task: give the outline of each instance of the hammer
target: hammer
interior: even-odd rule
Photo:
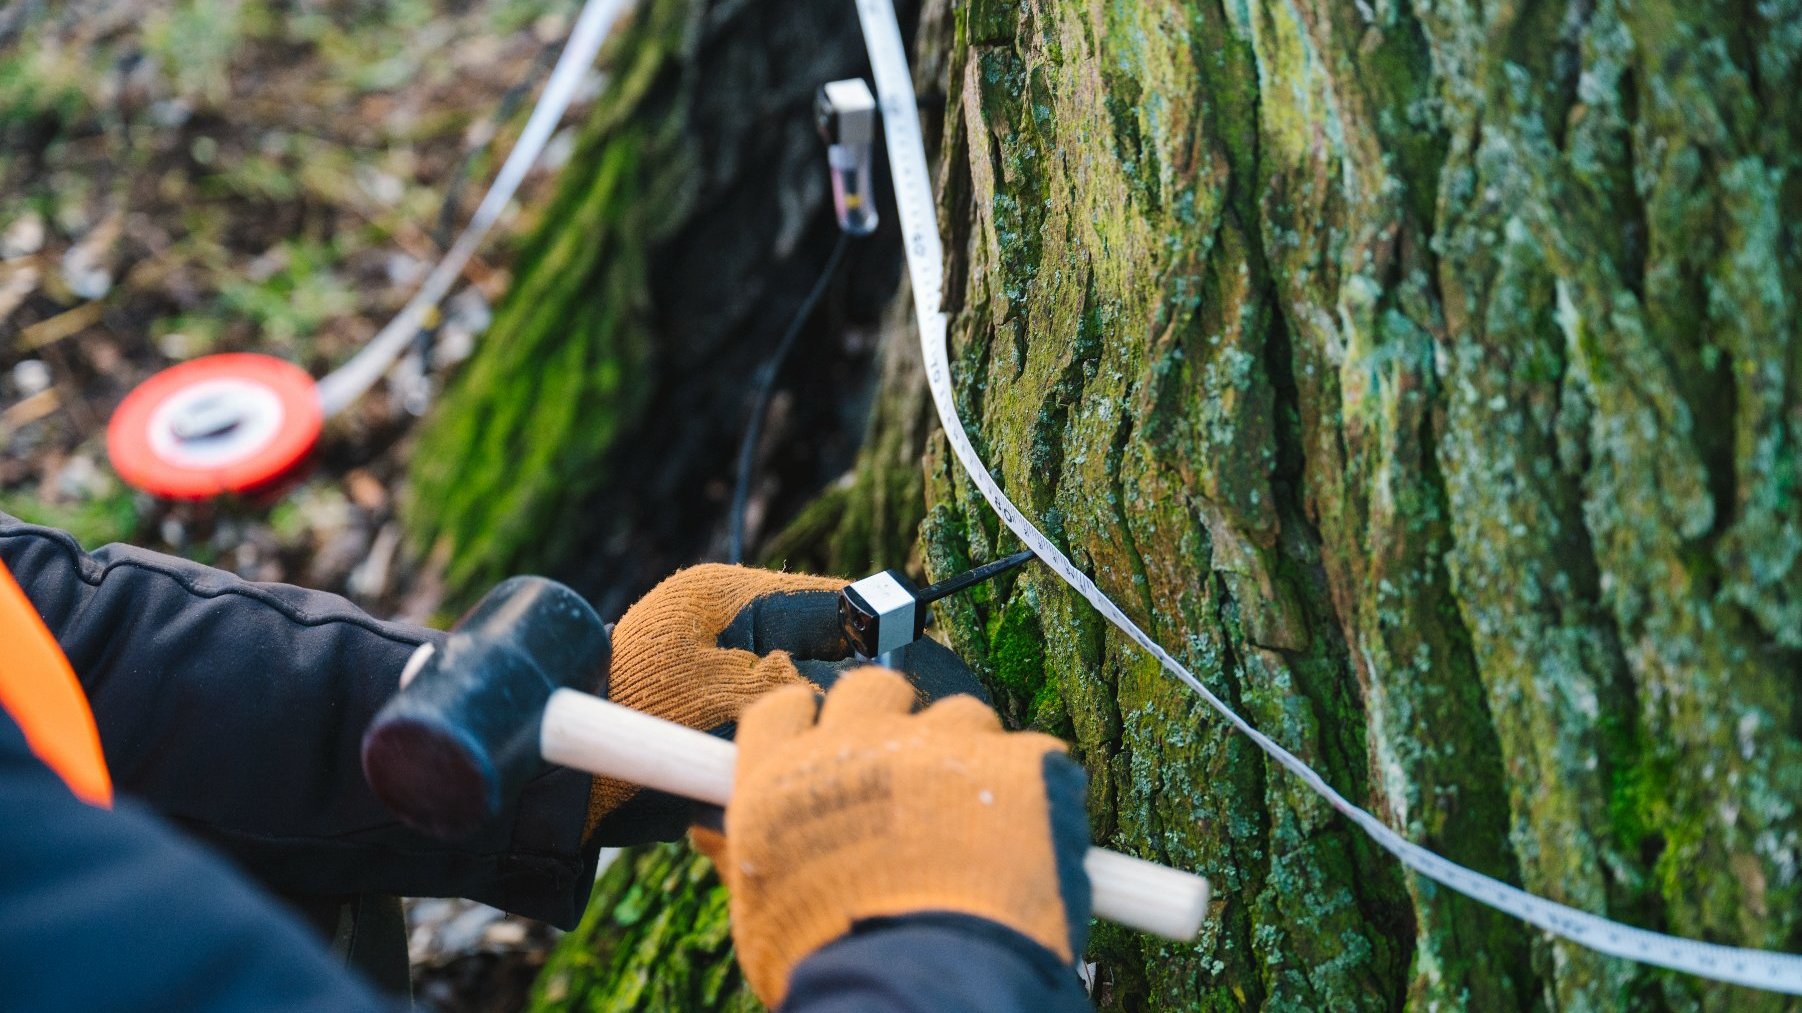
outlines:
[[[736,754],[734,743],[568,688],[587,684],[603,694],[611,645],[605,625],[581,597],[566,586],[541,578],[523,577],[499,584],[453,629],[442,648],[414,659],[401,690],[378,713],[363,741],[363,767],[373,790],[406,823],[435,836],[454,838],[471,834],[499,816],[506,803],[545,761],[723,807],[730,803]],[[1095,917],[1181,942],[1197,935],[1211,898],[1206,878],[1093,846],[1084,857]]]

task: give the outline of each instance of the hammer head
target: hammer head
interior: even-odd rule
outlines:
[[[583,598],[562,584],[538,577],[515,577],[493,588],[454,628],[443,645],[427,657],[414,679],[379,711],[362,741],[364,774],[376,795],[407,824],[438,837],[455,838],[469,836],[495,820],[542,763],[539,751],[541,717],[549,696],[564,687],[605,694],[611,644],[603,622]]]

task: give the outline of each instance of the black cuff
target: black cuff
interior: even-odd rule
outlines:
[[[1035,941],[1000,924],[962,913],[927,912],[892,918],[872,919],[856,923],[852,932],[805,958],[793,971],[782,1013],[914,1013],[987,1013],[1010,1010],[1070,1013],[1092,1009],[1072,967]]]

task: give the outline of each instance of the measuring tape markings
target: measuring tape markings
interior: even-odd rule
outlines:
[[[411,341],[431,310],[443,299],[519,187],[562,118],[611,29],[631,5],[633,0],[587,0],[564,48],[520,136],[463,232],[427,277],[413,297],[387,325],[348,361],[319,381],[318,390],[323,413],[330,418],[352,404],[376,382]]]
[[[855,0],[881,107],[929,389],[948,441],[961,466],[1009,530],[1098,611],[1243,734],[1410,869],[1483,904],[1598,952],[1720,981],[1802,996],[1802,956],[1701,942],[1627,926],[1530,893],[1460,865],[1410,841],[1340,794],[1305,762],[1248,723],[1146,633],[1022,515],[992,477],[970,441],[956,412],[947,349],[947,320],[942,308],[942,241],[938,231],[914,89],[892,0]]]

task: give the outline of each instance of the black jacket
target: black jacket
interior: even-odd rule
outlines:
[[[549,770],[532,782],[495,831],[450,845],[403,828],[375,799],[360,774],[359,739],[416,646],[442,634],[373,619],[340,597],[284,585],[258,584],[175,558],[115,544],[86,554],[67,534],[0,515],[0,555],[53,632],[88,694],[120,799],[112,813],[85,806],[30,752],[16,723],[0,709],[0,1007],[30,1009],[359,1009],[381,1003],[263,890],[294,897],[364,893],[467,897],[567,927],[577,920],[592,883],[595,852],[580,843],[590,779],[576,771]],[[974,919],[930,916],[871,925],[821,951],[796,970],[788,1010],[1087,1009],[1080,988],[1049,952],[1006,930]]]

